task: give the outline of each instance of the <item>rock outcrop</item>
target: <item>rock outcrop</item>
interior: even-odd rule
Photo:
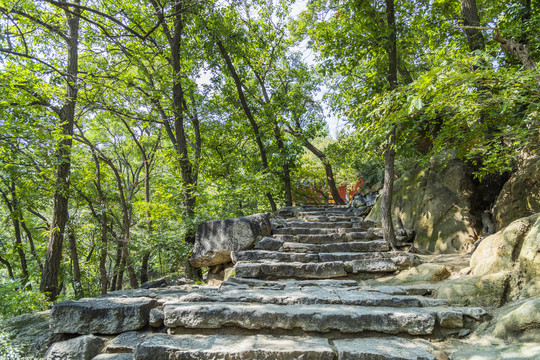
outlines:
[[[393,210],[394,228],[401,228],[414,229],[416,235],[414,243],[417,248],[434,253],[449,253],[469,250],[477,237],[478,228],[481,228],[481,220],[478,215],[474,213],[475,194],[471,168],[459,160],[452,160],[443,168],[438,167],[430,170],[413,170],[406,173],[394,183]],[[380,219],[380,198],[366,219],[377,222],[381,220]]]
[[[509,301],[524,297],[530,297],[540,294],[540,213],[531,216],[516,220],[500,231],[484,239],[473,254],[470,261],[471,275],[443,283],[437,290],[437,297],[448,300],[452,303],[480,306],[500,306]]]
[[[210,266],[227,263],[231,261],[230,255],[231,251],[239,251],[249,249],[262,238],[271,234],[270,214],[257,214],[233,219],[205,221],[199,225],[197,230],[194,250],[189,262],[195,267],[201,267]]]
[[[540,157],[536,156],[528,159],[524,162],[505,184],[498,197],[494,206],[494,219],[499,230],[509,225],[514,220],[532,215],[540,212]]]

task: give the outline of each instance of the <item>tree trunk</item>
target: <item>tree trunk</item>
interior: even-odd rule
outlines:
[[[392,250],[396,250],[396,239],[393,226],[392,217],[392,202],[394,175],[395,155],[395,147],[396,127],[394,123],[391,129],[387,136],[387,141],[384,159],[385,159],[383,193],[381,207],[382,226],[384,240],[388,243]],[[395,13],[394,0],[386,0],[386,9],[388,32],[388,40],[387,49],[389,64],[387,80],[388,79],[390,90],[394,90],[397,86],[397,40],[395,18]]]
[[[97,156],[94,152],[93,156],[96,167],[96,176],[95,185],[98,193],[100,205],[100,215],[101,239],[100,262],[99,261],[100,274],[101,294],[106,294],[108,287],[108,280],[106,264],[107,256],[107,252],[108,234],[106,201],[102,190],[101,183],[101,177],[100,164]]]
[[[196,186],[193,180],[193,170],[189,155],[186,135],[184,126],[185,106],[185,99],[181,81],[182,70],[180,57],[183,26],[182,11],[183,1],[177,1],[175,10],[176,14],[174,20],[173,36],[170,42],[171,54],[171,59],[173,71],[173,99],[174,127],[176,138],[176,151],[179,157],[179,162],[184,188],[183,190],[184,204],[186,208],[186,215],[191,218],[195,213],[196,198],[195,191]]]
[[[65,228],[68,218],[69,179],[71,163],[71,151],[73,130],[77,97],[78,56],[79,26],[80,19],[78,15],[79,10],[74,10],[75,14],[66,11],[68,27],[67,41],[67,67],[66,76],[68,80],[66,84],[66,99],[61,111],[61,133],[62,139],[56,152],[56,158],[58,162],[57,168],[54,201],[53,215],[42,276],[40,286],[40,291],[47,293],[48,298],[52,301],[56,299],[59,293],[58,277],[60,269]],[[80,4],[80,0],[75,0],[75,4]]]
[[[84,297],[81,280],[81,275],[78,254],[77,250],[75,237],[73,229],[69,229],[68,237],[71,257],[73,269],[73,275],[74,281],[73,288],[75,295],[77,299]]]
[[[325,169],[327,183],[329,187],[331,195],[336,205],[345,205],[344,199],[342,199],[336,186],[332,167],[330,162],[324,153],[315,147],[312,143],[305,139],[303,140],[305,147],[321,160]]]
[[[461,14],[462,12],[463,25],[467,27],[472,27],[474,28],[465,28],[464,30],[467,38],[470,51],[483,50],[485,49],[485,41],[482,33],[480,29],[473,27],[480,27],[480,21],[477,8],[476,0],[461,0]]]
[[[124,246],[122,245],[120,249],[120,256],[121,260],[116,282],[116,289],[114,290],[121,290],[123,287],[123,278],[126,265],[126,257],[124,257]]]
[[[264,173],[269,174],[269,167],[265,149],[261,138],[261,134],[257,123],[256,122],[246,101],[241,81],[231,60],[229,55],[221,41],[215,40],[221,54],[234,81],[236,86],[238,95],[243,109],[255,135],[255,139],[258,147],[261,158]],[[271,193],[269,191],[266,195],[273,211],[278,209]]]
[[[14,279],[14,275],[12,267],[10,263],[5,259],[0,256],[0,263],[1,263],[7,267],[9,277],[12,279]]]
[[[118,243],[116,254],[115,262],[112,273],[112,279],[110,289],[110,291],[114,291],[117,290],[117,284],[120,272],[120,268],[122,259],[122,248],[120,243]],[[120,287],[121,289],[121,285],[120,283]]]
[[[392,219],[392,197],[393,193],[394,171],[395,150],[394,150],[396,130],[394,125],[392,129],[387,136],[387,144],[385,152],[385,157],[384,180],[381,207],[382,227],[384,240],[388,243],[392,250],[396,250],[396,239]]]
[[[30,246],[30,250],[34,259],[38,265],[40,269],[41,273],[43,270],[43,265],[40,258],[37,255],[34,242],[33,237],[29,229],[26,225],[24,218],[21,213],[20,219],[20,223],[25,233],[28,240]]]

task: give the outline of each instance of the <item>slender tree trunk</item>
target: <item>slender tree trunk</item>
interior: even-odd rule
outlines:
[[[94,152],[93,156],[96,167],[96,177],[95,184],[98,194],[100,205],[100,215],[101,241],[100,260],[99,265],[100,271],[100,275],[101,293],[106,295],[108,287],[108,280],[106,264],[107,256],[108,248],[107,250],[108,238],[107,213],[106,205],[106,201],[102,190],[101,183],[101,175],[100,164],[97,156]]]
[[[385,159],[383,193],[381,205],[381,211],[383,234],[384,240],[388,243],[392,250],[396,250],[396,239],[392,219],[392,202],[394,175],[395,151],[396,126],[392,125],[391,131],[387,134],[387,141],[384,159]],[[397,87],[397,40],[395,20],[395,15],[394,0],[386,0],[386,9],[388,32],[388,37],[387,50],[389,63],[388,78],[390,89],[393,90]]]
[[[269,167],[266,152],[262,140],[261,134],[257,123],[254,118],[245,98],[244,92],[242,88],[242,83],[231,60],[229,55],[221,41],[216,40],[216,43],[220,52],[235,83],[240,101],[243,109],[255,135],[255,139],[258,147],[262,163],[264,173],[269,174]],[[273,211],[278,209],[271,193],[269,191],[266,195]]]
[[[184,120],[186,111],[185,106],[186,103],[181,81],[182,70],[180,57],[183,28],[184,27],[182,15],[182,11],[183,1],[177,1],[175,10],[176,14],[174,20],[173,36],[170,42],[171,54],[171,60],[173,71],[173,99],[174,127],[176,138],[176,150],[179,157],[180,168],[184,187],[183,191],[184,201],[186,208],[186,215],[191,218],[195,213],[196,198],[195,191],[196,186],[193,180],[193,168],[189,156],[187,140],[184,125]]]
[[[120,249],[120,256],[121,260],[119,269],[116,282],[116,289],[114,290],[121,290],[123,287],[123,278],[126,265],[126,257],[124,257],[124,247],[123,245]]]
[[[304,145],[310,151],[321,160],[325,169],[327,183],[329,187],[331,195],[336,205],[345,205],[344,201],[341,197],[337,188],[334,177],[332,167],[330,162],[324,153],[315,147],[312,143],[305,139],[303,139]]]
[[[0,256],[0,263],[1,263],[6,266],[7,270],[8,270],[8,274],[11,279],[14,279],[14,275],[12,267],[10,263],[5,259]]]
[[[81,274],[79,261],[77,249],[76,244],[75,235],[73,229],[69,229],[68,237],[71,257],[73,269],[73,275],[74,281],[73,288],[75,295],[77,299],[84,297],[81,280]]]
[[[36,252],[35,246],[32,234],[26,224],[23,216],[21,214],[20,221],[21,227],[22,227],[25,233],[29,243],[31,253],[34,259],[37,263],[39,267],[41,272],[43,271],[43,265],[41,260],[38,256]]]
[[[74,14],[66,12],[68,26],[67,43],[67,68],[66,75],[68,80],[66,86],[66,101],[61,110],[60,120],[62,121],[61,130],[62,139],[57,150],[56,158],[58,162],[57,167],[53,214],[46,255],[40,286],[40,291],[47,293],[50,300],[55,300],[59,293],[58,277],[60,269],[65,228],[68,218],[69,175],[70,175],[72,139],[77,96],[79,24],[80,20],[77,9]],[[75,4],[80,4],[80,0],[75,0]]]
[[[272,124],[274,135],[279,152],[281,160],[281,166],[282,168],[281,175],[284,186],[285,204],[287,206],[292,206],[292,194],[290,170],[289,162],[288,157],[288,153],[283,140],[280,127],[278,122],[273,114],[269,114],[272,118]],[[271,102],[270,97],[266,88],[265,82],[258,72],[252,67],[252,69],[256,76],[260,85],[264,100],[263,106],[269,106]]]
[[[394,148],[396,131],[394,126],[387,136],[387,145],[384,158],[385,158],[384,179],[381,207],[383,237],[392,249],[393,250],[397,250],[396,239],[392,219],[392,197],[393,193],[394,171],[395,152]]]
[[[107,220],[107,216],[104,210],[101,219],[101,240],[100,263],[99,262],[100,273],[101,293],[106,295],[108,286],[108,277],[106,265],[107,255],[108,231]]]
[[[145,213],[148,237],[150,238],[152,231],[152,226],[151,215],[148,207],[150,202],[150,166],[149,161],[143,151],[143,156],[145,175],[144,181],[145,201],[146,205],[147,205]],[[144,250],[141,266],[141,272],[140,276],[142,284],[148,281],[148,265],[150,257],[150,248]]]
[[[463,25],[470,28],[465,28],[464,30],[467,37],[469,47],[470,51],[484,50],[485,46],[485,41],[482,33],[480,29],[474,27],[480,27],[480,21],[477,8],[476,0],[461,0],[461,14],[462,12]]]
[[[112,279],[111,283],[110,290],[111,291],[117,290],[117,284],[119,277],[120,272],[121,270],[120,268],[122,260],[122,248],[120,243],[118,243],[115,260],[115,262],[112,273]],[[120,281],[120,289],[122,285]]]

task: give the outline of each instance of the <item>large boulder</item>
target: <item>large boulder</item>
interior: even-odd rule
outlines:
[[[500,273],[492,274],[481,276],[470,276],[449,280],[440,284],[434,293],[434,297],[440,299],[444,299],[453,304],[468,306],[481,306],[498,307],[504,304],[505,298],[505,293],[508,288],[511,275],[505,271]]]
[[[496,224],[499,230],[504,228],[514,220],[540,212],[540,157],[536,156],[525,160],[518,168],[518,169],[504,185],[494,205],[493,211]]]
[[[536,298],[528,301],[499,319],[498,319],[493,332],[493,335],[500,338],[511,340],[518,339],[521,341],[529,341],[534,342],[540,340],[540,298]]]
[[[123,332],[139,330],[147,326],[149,321],[149,316],[150,310],[158,305],[157,300],[144,297],[105,297],[103,298],[87,298],[76,301],[64,301],[54,305],[51,311],[50,328],[53,333],[58,334],[119,334]]]
[[[231,262],[231,251],[239,251],[251,249],[263,237],[271,235],[271,229],[270,216],[267,212],[243,217],[231,219],[207,221],[199,224],[197,231],[194,250],[189,262],[195,267],[203,267],[216,265]]]
[[[46,360],[90,360],[92,359],[101,352],[105,344],[106,340],[103,338],[92,335],[85,335],[72,339],[54,343],[47,352],[46,356]]]
[[[435,166],[428,170],[414,170],[407,172],[394,183],[393,210],[394,227],[412,229],[416,232],[415,246],[422,250],[426,250],[436,253],[448,253],[462,251],[469,249],[477,237],[478,229],[481,225],[480,217],[474,214],[474,206],[477,202],[471,168],[459,160],[452,160],[445,167]],[[366,220],[381,222],[381,199],[379,199]]]
[[[489,236],[482,241],[472,255],[470,262],[473,275],[481,276],[511,269],[516,265],[520,266],[523,273],[528,275],[529,279],[540,275],[540,257],[537,252],[540,251],[540,240],[539,236],[540,226],[540,214],[536,214],[531,216],[514,221],[505,228],[495,234]]]

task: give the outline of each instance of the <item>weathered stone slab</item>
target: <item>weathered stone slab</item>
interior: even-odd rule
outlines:
[[[346,234],[341,234],[336,233],[332,234],[311,234],[289,235],[284,235],[278,234],[273,236],[276,238],[285,242],[294,242],[312,244],[330,244],[343,241],[347,241],[349,239]]]
[[[231,302],[239,302],[269,304],[285,305],[298,304],[337,304],[341,303],[340,297],[333,291],[318,287],[298,288],[272,289],[237,289],[231,288],[223,290],[211,289],[193,292],[176,300],[179,302],[216,302],[220,303]]]
[[[264,237],[256,244],[254,248],[256,249],[272,251],[276,251],[283,245],[283,241],[281,240],[276,239],[272,237]]]
[[[434,360],[437,358],[428,351],[431,347],[428,343],[404,339],[394,337],[392,338],[367,338],[351,339],[335,340],[334,345],[338,353],[338,360]]]
[[[136,348],[135,360],[201,360],[216,359],[239,360],[249,359],[266,360],[291,360],[295,359],[316,360],[330,360],[335,359],[335,355],[327,339],[310,337],[306,338],[278,337],[262,335],[246,336],[222,335],[207,336],[197,335],[174,335],[156,334]]]
[[[53,333],[86,334],[117,334],[129,331],[138,330],[148,325],[149,312],[153,308],[157,306],[158,302],[154,299],[141,297],[139,298],[103,298],[83,299],[76,301],[64,301],[53,306],[51,313],[50,328]]]
[[[359,226],[344,228],[337,227],[331,228],[317,228],[295,227],[284,227],[272,230],[273,235],[279,234],[284,235],[317,234],[333,234],[337,233],[340,234],[362,232],[364,232],[371,227],[367,227],[368,224],[365,225],[359,224]]]
[[[269,214],[257,214],[238,218],[203,222],[198,226],[193,254],[190,259],[190,263],[195,267],[211,266],[226,263],[231,261],[230,256],[230,251],[239,251],[249,249],[260,239],[271,234],[271,227]]]
[[[406,333],[413,335],[427,335],[433,332],[437,315],[419,308],[406,308],[367,307],[343,305],[288,305],[284,306],[268,304],[224,303],[181,303],[181,304],[165,304],[165,325],[170,328],[181,327],[203,329],[215,329],[225,326],[235,326],[247,329],[293,329],[298,328],[305,331],[324,332],[334,330],[346,333],[360,333],[368,331],[393,334]]]
[[[251,250],[236,252],[232,252],[231,257],[234,263],[241,262],[252,262],[256,261],[261,262],[295,262],[308,263],[310,262],[315,263],[319,262],[319,256],[316,254],[301,253],[279,252],[273,251]]]
[[[250,278],[271,279],[285,278],[286,279],[324,279],[340,277],[347,275],[343,262],[328,262],[324,263],[238,263],[235,268],[236,277]]]
[[[391,259],[383,258],[374,258],[370,259],[364,259],[354,260],[349,262],[353,273],[365,272],[372,273],[377,273],[394,272],[398,270],[398,268],[395,263]]]
[[[339,298],[341,303],[345,305],[370,306],[395,307],[403,308],[414,307],[422,307],[423,305],[419,299],[414,297],[390,295],[383,293],[353,290],[344,290],[340,291],[334,291]]]
[[[341,252],[380,252],[389,251],[389,245],[384,241],[361,241],[359,242],[350,242],[330,244],[321,245],[320,252],[328,253]]]
[[[152,333],[146,333],[130,331],[130,332],[123,333],[115,338],[106,346],[105,351],[109,353],[132,353],[137,345],[141,343],[146,340]]]
[[[319,253],[321,249],[321,245],[311,244],[307,244],[291,242],[285,242],[282,246],[280,250],[284,252],[296,252],[301,253],[299,252],[312,253]]]
[[[60,359],[65,360],[90,360],[101,352],[105,344],[106,339],[92,335],[85,335],[72,339],[54,343],[48,350],[45,356],[46,360],[56,360]]]
[[[164,307],[161,306],[151,309],[149,316],[149,325],[156,328],[163,326],[164,315],[163,312],[163,308]]]
[[[378,258],[383,258],[384,256],[382,252],[369,252],[365,253],[343,252],[336,253],[322,253],[318,254],[320,262],[333,261],[338,261],[349,262],[354,260],[358,260]]]
[[[354,280],[319,279],[307,280],[288,280],[274,281],[254,279],[244,278],[239,278],[231,277],[230,279],[222,284],[226,286],[229,284],[238,286],[239,285],[244,285],[255,288],[269,288],[280,289],[289,288],[318,287],[322,287],[326,288],[330,287],[335,288],[352,288],[357,286],[358,282]]]
[[[287,221],[287,225],[291,227],[314,228],[351,228],[353,224],[352,223],[348,221],[336,222],[319,222],[299,221]]]
[[[348,241],[369,240],[382,239],[382,235],[371,231],[364,231],[362,232],[353,232],[347,233],[347,237]]]
[[[101,354],[93,358],[92,360],[132,360],[134,359],[133,354],[129,353],[113,353],[109,354]]]

